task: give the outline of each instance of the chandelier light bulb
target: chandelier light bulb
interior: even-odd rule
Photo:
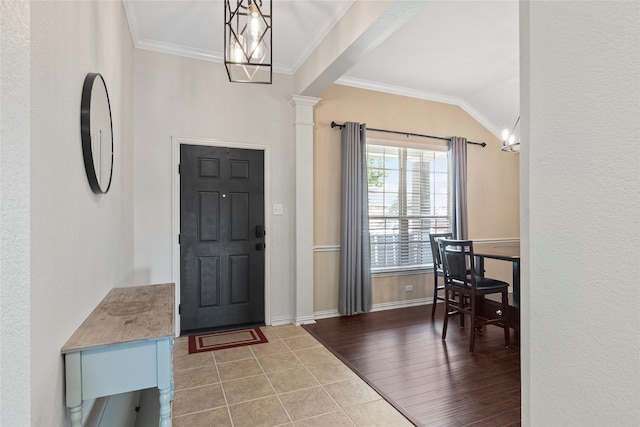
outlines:
[[[249,23],[248,27],[249,35],[257,39],[259,39],[262,34],[262,25],[259,11],[255,3],[251,3],[250,8]]]
[[[252,59],[257,61],[261,60],[264,55],[263,49],[262,47],[262,43],[259,42],[259,38],[252,38],[250,50],[248,53],[251,54]]]
[[[243,48],[244,40],[242,36],[237,36],[237,40],[234,38],[231,43],[230,50],[230,56],[232,61],[238,63],[244,61],[244,57]]]
[[[520,117],[518,117],[512,131],[505,129],[502,132],[502,145],[501,150],[508,152],[520,152],[520,143],[519,131],[517,131],[520,119]]]

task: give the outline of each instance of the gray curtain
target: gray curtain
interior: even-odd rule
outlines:
[[[467,142],[466,138],[458,137],[452,137],[449,147],[452,167],[452,181],[453,185],[452,192],[452,231],[455,239],[468,239],[467,191]]]
[[[371,282],[368,209],[368,177],[367,172],[365,126],[352,122],[347,122],[342,129],[342,166],[341,215],[341,240],[338,307],[340,315],[350,315],[369,312],[371,308]]]

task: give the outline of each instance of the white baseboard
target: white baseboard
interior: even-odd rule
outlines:
[[[431,304],[433,300],[432,298],[421,298],[411,300],[397,301],[385,303],[374,304],[372,307],[371,312],[387,310],[401,308]],[[340,315],[337,310],[329,310],[317,312],[313,313],[316,320],[328,318],[339,317]]]
[[[314,312],[314,316],[316,320],[321,319],[329,318],[338,317],[340,316],[337,309],[333,309],[335,310],[329,310],[317,312]]]
[[[276,326],[292,324],[293,323],[293,319],[291,317],[287,316],[282,316],[284,317],[280,317],[272,318],[271,321],[270,325],[272,326]]]
[[[312,315],[307,316],[303,316],[299,317],[294,320],[293,318],[286,316],[271,319],[271,326],[277,326],[294,324],[297,325],[310,324],[315,323],[316,316]]]
[[[433,298],[418,298],[420,299],[407,300],[390,302],[386,303],[374,304],[371,311],[373,312],[378,311],[416,306],[430,304],[433,302]]]
[[[311,316],[304,316],[297,318],[296,317],[296,322],[295,324],[299,326],[299,325],[308,324],[312,324],[316,323],[315,320],[315,316],[313,315],[309,315]]]

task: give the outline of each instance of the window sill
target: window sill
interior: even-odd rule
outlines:
[[[371,271],[371,277],[384,277],[397,276],[412,275],[432,273],[434,271],[433,267],[412,267],[408,268],[402,268],[390,269]]]

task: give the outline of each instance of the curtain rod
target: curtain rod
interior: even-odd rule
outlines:
[[[381,129],[371,128],[367,128],[365,129],[372,131],[404,135],[408,137],[411,136],[421,137],[442,140],[451,141],[451,138],[433,136],[422,134],[413,133],[397,131]],[[485,142],[479,143],[480,142],[467,141],[468,144],[478,145],[484,148],[487,144]],[[331,124],[331,128],[339,127],[341,130],[344,126],[344,124],[339,124],[332,120]]]

